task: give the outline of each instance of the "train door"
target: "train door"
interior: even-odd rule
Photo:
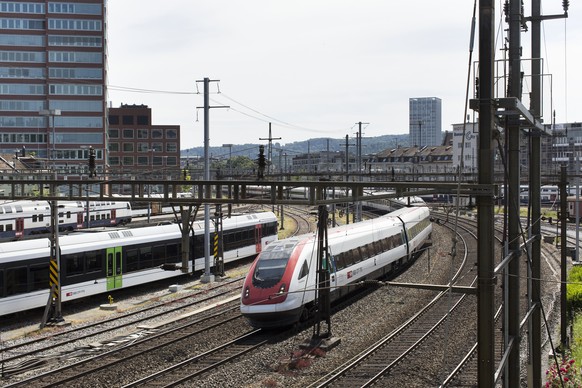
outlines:
[[[261,224],[257,224],[255,227],[255,239],[256,251],[257,253],[261,252],[262,248],[261,239],[262,241],[262,226]]]
[[[24,218],[16,218],[15,223],[15,236],[18,238],[24,236]]]
[[[79,228],[79,229],[83,227],[83,214],[84,213],[81,212],[77,213],[77,228]]]
[[[116,209],[111,209],[111,216],[110,223],[113,225],[117,224],[116,223]]]
[[[122,287],[122,251],[121,247],[113,247],[111,248],[107,248],[106,253],[106,262],[107,290],[117,289]]]

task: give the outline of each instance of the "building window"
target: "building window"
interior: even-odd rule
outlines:
[[[44,20],[19,19],[9,18],[0,18],[0,29],[8,29],[31,30],[44,30],[46,24]]]
[[[103,72],[101,68],[77,68],[79,69],[71,68],[54,68],[50,67],[49,70],[49,78],[76,79],[93,79],[98,80],[102,79],[102,74]]]
[[[137,159],[137,165],[140,166],[149,165],[149,161],[147,156],[138,156]]]
[[[130,143],[124,142],[123,145],[123,152],[133,152],[134,150],[134,143]]]
[[[171,143],[166,143],[166,152],[176,152],[177,150],[177,143],[169,142]]]
[[[152,139],[162,139],[163,137],[163,130],[161,129],[152,129],[152,131],[151,135]]]
[[[140,139],[147,139],[149,138],[149,134],[148,129],[137,129],[137,138]]]
[[[109,164],[112,166],[119,166],[120,164],[120,162],[119,157],[115,156],[110,156],[109,159]]]
[[[149,143],[139,142],[141,143],[137,143],[137,152],[147,152],[150,150],[149,147]]]
[[[112,152],[119,152],[119,143],[115,142],[110,142],[109,145],[109,150]]]
[[[84,95],[101,96],[104,88],[100,85],[86,85],[64,84],[49,84],[49,93],[52,95]]]
[[[169,139],[177,139],[177,130],[175,129],[167,129],[166,132],[166,138]]]
[[[123,159],[123,165],[126,166],[133,166],[134,164],[134,157],[132,156],[124,156]]]
[[[123,138],[126,139],[133,139],[134,137],[134,130],[132,129],[123,129]]]
[[[4,1],[0,3],[0,12],[7,13],[23,13],[44,14],[44,4],[36,4],[28,2],[24,3],[8,2]]]
[[[66,63],[91,63],[102,64],[102,54],[93,52],[71,52],[49,51],[49,62]]]
[[[0,62],[26,62],[41,63],[45,61],[45,53],[41,52],[25,51],[6,51],[2,50],[0,53]]]
[[[90,20],[82,19],[84,20],[64,19],[49,19],[49,29],[62,30],[74,30],[97,31],[102,31],[102,21],[98,20]]]
[[[49,46],[72,47],[102,47],[102,38],[97,36],[75,36],[53,35],[49,35],[48,40]]]
[[[123,115],[122,117],[122,121],[123,125],[134,125],[134,116],[130,115]]]
[[[137,118],[137,125],[149,125],[149,123],[148,116],[142,115],[138,115]]]
[[[119,116],[115,115],[111,116],[109,116],[109,124],[112,125],[119,125]]]
[[[119,137],[119,129],[115,129],[111,128],[109,130],[109,137],[112,139],[118,139]]]

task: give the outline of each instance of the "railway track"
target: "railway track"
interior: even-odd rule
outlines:
[[[202,374],[220,366],[260,347],[268,342],[273,335],[270,333],[265,333],[258,329],[257,330],[246,333],[235,339],[226,343],[220,345],[208,351],[189,358],[179,363],[134,382],[124,386],[125,388],[146,386],[151,387],[170,387],[178,385],[188,381]]]
[[[431,334],[435,333],[437,329],[453,316],[452,312],[461,304],[467,303],[467,294],[454,294],[443,290],[433,300],[398,328],[345,364],[312,385],[312,387],[342,387],[367,386],[376,382],[386,375],[407,357],[421,344],[430,338]],[[451,282],[462,279],[467,265],[473,265],[467,263],[470,249],[467,243],[466,238],[476,238],[466,229],[463,234],[458,234],[463,246],[460,250],[462,257],[457,273],[453,277]],[[465,285],[471,285],[475,280],[474,276],[469,284],[464,280]]]
[[[291,217],[295,220],[295,229],[290,236],[294,236],[309,233],[313,231],[313,226],[314,224],[313,217],[305,207],[289,206],[286,209],[286,214]]]
[[[216,299],[240,293],[240,288],[244,277],[238,277],[210,288],[173,299],[169,301],[138,309],[103,320],[97,321],[57,333],[9,346],[3,347],[3,376],[8,377],[16,375],[26,371],[38,368],[47,364],[47,352],[57,350],[66,346],[77,343],[83,348],[90,342],[90,338],[96,338],[107,333],[119,332],[124,327],[144,325],[160,317],[176,314],[193,307],[202,306]],[[22,350],[30,347],[36,345],[33,350]]]
[[[163,349],[168,349],[175,344],[196,341],[202,344],[205,333],[211,330],[217,330],[221,327],[227,327],[231,332],[237,332],[233,329],[243,330],[246,326],[239,310],[239,301],[237,299],[224,305],[217,311],[209,311],[200,314],[201,316],[182,324],[163,330],[146,330],[142,337],[132,338],[109,351],[71,364],[13,384],[8,386],[13,387],[27,386],[44,387],[75,383],[83,385],[83,379],[91,375],[115,375],[118,368],[122,368],[124,363],[132,363],[137,358],[143,356],[149,357],[151,352],[158,352]]]
[[[477,342],[475,342],[472,347],[461,361],[451,373],[445,378],[440,387],[460,387],[469,386],[477,381],[478,366],[477,363]],[[542,260],[546,261],[552,271],[555,280],[559,282],[559,261],[555,256],[555,251],[550,250],[547,245],[542,244],[541,247]],[[495,323],[498,333],[501,333],[502,317],[502,310],[500,307],[495,314]],[[501,335],[497,335],[495,339],[495,348],[503,350],[504,346]],[[551,314],[555,307],[555,298],[551,298],[549,307],[545,308],[547,314]],[[549,338],[545,320],[542,324],[542,335],[546,342]],[[522,322],[521,331],[525,330],[526,322]],[[542,235],[553,235],[553,233],[549,233],[542,230]],[[574,238],[567,239],[575,244]],[[556,265],[557,271],[552,267]]]

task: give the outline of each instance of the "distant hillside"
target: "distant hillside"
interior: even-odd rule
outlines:
[[[273,157],[278,157],[280,151],[288,155],[288,156],[307,153],[308,151],[312,152],[327,151],[329,142],[329,150],[333,152],[336,151],[345,151],[345,138],[340,139],[322,138],[317,138],[309,140],[284,144],[273,142]],[[395,148],[398,146],[408,146],[408,134],[403,134],[399,135],[387,135],[375,137],[362,137],[362,154],[374,154],[387,149]],[[232,156],[245,156],[254,159],[258,156],[260,144],[267,145],[266,141],[265,143],[232,145]],[[223,147],[210,147],[210,153],[213,158],[228,158],[230,152],[229,148]],[[203,147],[195,147],[193,148],[181,150],[181,156],[199,157],[203,157],[204,153]],[[349,142],[350,146],[349,151],[355,154],[355,139],[350,137]]]

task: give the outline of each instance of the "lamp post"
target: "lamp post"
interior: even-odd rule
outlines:
[[[53,168],[54,166],[54,161],[56,158],[56,151],[55,147],[56,143],[55,124],[55,116],[60,116],[61,114],[61,110],[59,109],[44,109],[40,111],[39,110],[39,115],[48,117],[52,118],[52,123],[51,127],[52,131],[52,140],[51,138],[52,151],[49,159],[53,161]]]

